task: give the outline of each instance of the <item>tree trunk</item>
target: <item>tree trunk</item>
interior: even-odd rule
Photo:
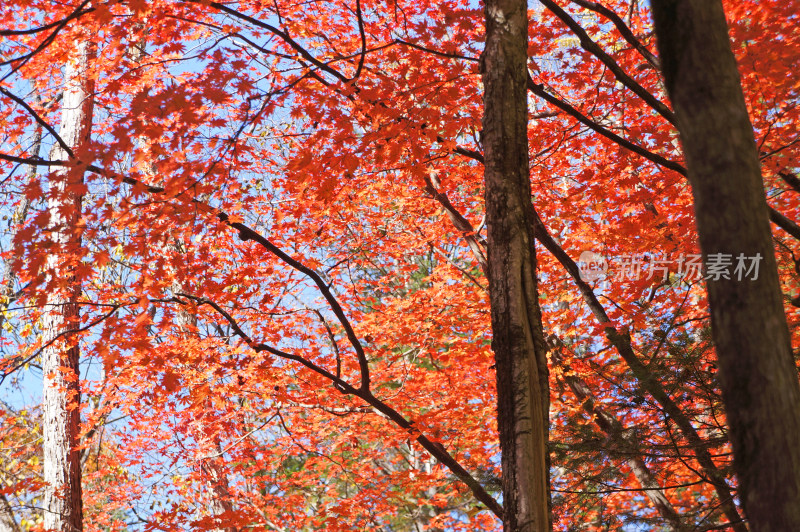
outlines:
[[[205,427],[201,425],[199,429],[193,436],[200,446],[205,445],[211,448],[211,455],[199,457],[200,469],[207,480],[206,485],[210,492],[210,503],[211,515],[220,519],[219,528],[214,528],[209,532],[237,532],[237,528],[225,526],[222,516],[233,513],[234,507],[231,501],[228,476],[224,461],[224,454],[220,437],[218,433],[206,434]],[[176,314],[176,323],[181,331],[181,335],[185,341],[200,337],[197,333],[198,318],[196,314],[187,310],[183,307],[179,307]],[[172,290],[174,295],[179,297],[185,290],[183,285],[177,277],[177,273],[173,272],[176,276],[172,284]],[[184,253],[179,241],[175,240],[172,245],[173,251],[179,255]],[[208,412],[213,412],[213,405],[209,396],[205,398],[204,405]]]
[[[61,532],[81,532],[83,518],[79,439],[80,422],[79,339],[73,332],[80,324],[78,301],[81,291],[81,284],[74,271],[76,259],[74,253],[81,245],[79,223],[81,215],[83,179],[83,164],[67,169],[56,170],[51,175],[48,205],[50,216],[49,227],[51,246],[47,263],[48,281],[51,288],[42,322],[43,337],[42,366],[45,379],[43,394],[43,432],[45,493],[44,498],[44,529]],[[60,135],[70,149],[79,155],[90,138],[93,107],[93,83],[86,72],[92,55],[90,43],[78,42],[73,60],[66,67]],[[56,143],[50,158],[57,160],[71,159],[64,149]]]
[[[0,532],[22,532],[21,528],[17,522],[14,510],[5,494],[0,493]]]
[[[502,456],[504,527],[505,532],[542,532],[550,529],[548,436],[549,396],[545,341],[543,335],[538,297],[527,139],[527,8],[525,0],[487,0],[485,5],[486,27],[486,42],[481,64],[484,87],[483,141],[485,156],[485,194],[488,235],[488,266],[493,341],[492,346],[495,354],[498,401],[498,423]]]
[[[0,335],[1,341],[3,333],[3,325],[6,319],[5,311],[20,297],[22,291],[16,292],[17,276],[15,265],[19,259],[21,250],[13,244],[16,233],[24,224],[27,217],[31,201],[26,195],[15,210],[9,225],[13,231],[13,235],[10,239],[11,245],[11,256],[4,260],[2,265],[3,271],[2,286],[0,290]],[[34,131],[33,143],[30,152],[34,156],[39,158],[42,144],[43,129],[40,124]],[[31,165],[26,176],[29,183],[38,178],[38,167]],[[36,103],[41,103],[38,94],[35,98]]]
[[[752,274],[740,280],[732,273],[729,279],[707,280],[714,340],[719,360],[719,380],[731,433],[735,468],[740,484],[740,498],[752,530],[780,532],[800,529],[800,388],[785,317],[757,149],[727,31],[721,0],[653,0],[652,5],[666,87],[674,106],[693,192],[700,243],[706,263],[717,254],[731,255],[735,267],[740,253],[745,257],[762,257],[756,280]]]
[[[212,516],[217,517],[227,513],[232,513],[234,508],[230,498],[229,484],[224,462],[222,445],[218,434],[214,434],[211,438],[212,456],[203,457],[199,460],[201,471],[209,481],[207,485],[210,492],[210,507]],[[182,307],[178,307],[176,315],[176,322],[181,332],[181,337],[185,340],[198,337],[197,332],[198,319],[196,314]],[[130,46],[131,59],[140,64],[146,53],[146,38]],[[181,255],[185,252],[178,239],[173,239],[172,244],[164,247],[163,252],[166,256],[171,252]],[[177,277],[177,272],[173,271],[174,279],[172,285],[173,296],[183,293],[186,289]],[[199,444],[208,443],[202,427],[194,436]],[[155,161],[149,161],[146,166],[147,171],[152,177],[157,173]],[[234,527],[213,528],[210,532],[237,532]],[[142,148],[146,148],[148,141],[146,137],[140,137]],[[206,398],[205,405],[213,412],[210,398]]]

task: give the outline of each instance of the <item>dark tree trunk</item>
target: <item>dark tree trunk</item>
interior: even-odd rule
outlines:
[[[757,278],[707,280],[714,341],[719,359],[719,378],[732,440],[735,470],[740,482],[740,498],[752,530],[776,532],[800,530],[800,389],[785,317],[756,145],[727,31],[721,0],[653,0],[652,5],[666,86],[675,109],[693,192],[700,242],[705,260],[717,253],[732,255],[734,266],[740,253],[747,257],[762,257]]]
[[[42,320],[43,339],[42,366],[45,379],[43,394],[43,471],[46,484],[44,498],[44,529],[59,532],[81,532],[83,519],[80,452],[78,448],[80,425],[79,338],[72,332],[80,327],[79,302],[81,284],[75,273],[76,252],[81,244],[79,225],[82,202],[80,189],[83,183],[83,169],[81,165],[55,171],[51,175],[48,205],[50,216],[49,227],[51,247],[47,262],[48,277],[52,290],[47,300],[47,308]],[[64,90],[60,136],[71,150],[80,154],[90,137],[93,107],[93,84],[86,73],[92,56],[89,42],[76,43],[75,56],[65,69]],[[70,155],[57,143],[50,157],[55,160],[70,160]]]
[[[546,351],[538,299],[531,190],[528,164],[527,117],[527,6],[525,0],[487,0],[485,5],[486,25],[486,42],[482,62],[484,93],[483,140],[485,155],[485,192],[488,235],[488,270],[493,340],[492,345],[495,354],[498,401],[498,421],[502,459],[504,526],[506,532],[542,532],[550,529],[548,453],[547,449],[549,398]]]

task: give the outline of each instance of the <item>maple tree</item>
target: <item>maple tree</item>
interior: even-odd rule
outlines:
[[[78,341],[85,370],[80,381],[85,530],[136,528],[226,530],[498,530],[508,499],[507,453],[497,426],[497,380],[505,369],[490,347],[497,303],[493,226],[504,209],[485,197],[496,140],[483,120],[482,52],[489,67],[482,6],[458,1],[202,2],[198,1],[54,2],[28,0],[0,5],[3,203],[9,226],[2,240],[5,261],[3,375],[27,382],[39,375],[48,334],[48,299],[69,282],[80,286]],[[655,261],[699,254],[692,200],[672,110],[667,106],[649,11],[637,1],[544,0],[529,15],[526,89],[528,93],[527,162],[533,204],[525,216],[539,247],[525,277],[539,285],[528,305],[541,308],[542,333],[535,351],[538,376],[546,375],[541,356],[549,350],[549,466],[553,529],[747,529],[732,462],[702,279],[647,267]],[[796,134],[798,45],[796,2],[725,2],[736,57],[759,151],[791,343],[797,345],[798,144]],[[0,488],[20,528],[41,528],[41,441],[24,439],[11,423],[1,446],[18,454],[3,465],[15,479]],[[73,156],[58,151],[70,61],[82,41],[97,47],[85,75],[94,82],[92,138]],[[54,275],[50,203],[60,195],[54,180],[65,171],[84,177],[61,193],[82,197],[81,208],[64,209],[77,223],[61,257],[71,276]],[[614,277],[583,279],[577,259],[588,249],[608,257]],[[525,207],[528,192],[517,190],[515,200]]]

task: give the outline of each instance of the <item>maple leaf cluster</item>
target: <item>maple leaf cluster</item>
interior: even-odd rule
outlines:
[[[78,285],[79,322],[67,332],[81,349],[80,440],[85,530],[500,530],[501,476],[486,264],[481,127],[483,10],[468,1],[370,0],[305,2],[246,0],[237,3],[191,0],[60,2],[25,0],[0,5],[0,208],[3,213],[2,357],[3,398],[0,414],[0,504],[19,530],[41,530],[42,489],[39,392],[49,296]],[[675,519],[699,530],[741,521],[702,280],[667,274],[581,278],[578,260],[584,250],[607,258],[673,259],[699,253],[692,200],[672,112],[666,103],[648,8],[638,1],[546,0],[530,11],[529,42],[530,170],[537,229],[541,302],[549,346],[551,493],[555,530],[658,530]],[[800,270],[798,101],[800,58],[799,3],[779,0],[724,3],[762,163],[792,343],[800,346]],[[93,88],[92,138],[56,161],[67,68],[79,42],[91,43],[93,59],[84,66]],[[73,219],[68,242],[55,246],[52,237],[57,220]],[[56,187],[63,169],[84,178]],[[53,210],[53,198],[69,195],[81,199]]]

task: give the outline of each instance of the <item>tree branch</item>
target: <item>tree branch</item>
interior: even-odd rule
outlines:
[[[423,448],[445,466],[460,480],[470,488],[477,500],[481,502],[502,521],[503,515],[503,508],[463,466],[451,456],[441,444],[430,439],[415,428],[414,423],[373,395],[369,389],[364,387],[356,388],[340,378],[302,356],[291,354],[277,349],[265,344],[255,342],[241,327],[235,319],[224,309],[216,303],[207,298],[194,296],[184,293],[178,295],[210,306],[224,318],[230,325],[235,334],[241,338],[256,352],[267,352],[279,357],[297,362],[331,381],[336,389],[345,394],[357,396],[397,425],[402,429],[408,431]]]
[[[668,106],[659,100],[626,73],[613,58],[606,53],[570,15],[552,0],[538,0],[559,18],[578,37],[582,47],[596,57],[614,74],[616,78],[672,124],[676,124],[674,113],[670,110]]]
[[[661,166],[675,171],[686,176],[686,169],[681,165],[652,152],[622,137],[602,126],[596,123],[572,106],[559,98],[548,93],[542,84],[537,84],[529,75],[528,80],[528,89],[536,95],[540,97],[552,105],[560,109],[597,133],[613,141],[623,147]]]
[[[716,491],[726,517],[732,522],[740,522],[741,518],[734,502],[730,487],[724,476],[715,465],[705,443],[688,418],[667,393],[661,383],[639,359],[634,352],[629,333],[617,330],[589,284],[582,280],[578,266],[554,240],[531,203],[531,208],[534,212],[534,221],[536,229],[536,237],[561,264],[573,279],[591,312],[603,328],[607,339],[626,363],[640,384],[661,406],[669,417],[673,419],[688,442],[700,465],[704,469]]]
[[[605,17],[612,22],[623,38],[636,50],[637,50],[652,67],[660,71],[660,63],[655,55],[639,40],[621,17],[616,12],[597,2],[586,0],[569,0],[572,2],[584,8],[597,13]]]

